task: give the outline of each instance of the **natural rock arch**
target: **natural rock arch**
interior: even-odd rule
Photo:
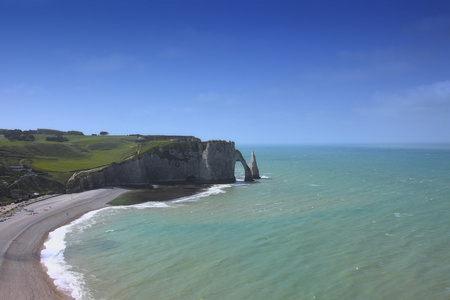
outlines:
[[[241,153],[239,150],[235,150],[235,162],[237,162],[239,161],[242,165],[244,169],[245,173],[245,181],[254,181],[251,171]]]
[[[235,148],[234,142],[216,141],[201,142],[192,141],[173,145],[153,148],[129,160],[87,172],[79,172],[70,179],[67,185],[67,192],[78,192],[91,189],[112,186],[147,186],[151,183],[205,183],[209,184],[218,183],[231,183],[236,181],[235,171],[236,163],[240,162],[245,172],[245,181],[250,182],[257,178],[258,172],[252,171],[247,164],[240,151]]]

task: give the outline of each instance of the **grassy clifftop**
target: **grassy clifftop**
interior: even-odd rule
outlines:
[[[157,136],[98,136],[64,135],[67,141],[63,142],[53,142],[45,139],[53,135],[35,134],[35,141],[9,141],[4,135],[0,135],[0,189],[0,197],[8,198],[7,194],[16,187],[25,190],[24,185],[16,182],[24,180],[24,175],[38,176],[47,180],[59,182],[60,184],[65,185],[74,172],[96,168],[122,162],[156,147],[179,143],[169,137]],[[13,172],[9,166],[22,166],[33,170],[32,174]]]

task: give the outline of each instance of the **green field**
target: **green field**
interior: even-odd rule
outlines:
[[[64,142],[50,142],[45,139],[50,135],[35,134],[35,141],[16,141],[12,142],[0,135],[0,166],[5,174],[11,165],[23,165],[36,171],[47,174],[49,178],[57,180],[65,184],[70,177],[75,172],[109,165],[113,163],[119,163],[136,155],[157,146],[167,145],[174,142],[169,140],[153,141],[147,141],[135,136],[92,136],[64,135],[70,141]]]
[[[153,135],[149,136],[138,135],[122,136],[94,136],[72,135],[63,132],[58,139],[61,141],[47,141],[46,137],[56,138],[55,134],[50,135],[33,133],[34,141],[28,136],[28,141],[23,141],[25,133],[20,132],[19,138],[12,136],[14,130],[0,130],[0,204],[5,205],[12,202],[19,202],[32,196],[53,193],[65,193],[69,179],[80,171],[92,170],[134,159],[147,152],[170,157],[166,152],[160,153],[159,149],[163,146],[166,150],[174,147],[183,149],[193,141],[201,142],[199,138],[191,137]],[[28,169],[32,169],[32,172],[13,172],[9,166],[22,166]]]

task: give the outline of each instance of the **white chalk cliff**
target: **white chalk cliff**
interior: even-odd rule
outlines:
[[[151,149],[127,161],[91,171],[79,173],[68,182],[68,192],[76,192],[110,186],[147,186],[159,183],[231,183],[236,181],[235,174],[235,165],[238,160],[245,168],[245,181],[253,181],[253,178],[259,178],[259,172],[252,152],[252,158],[251,169],[247,164],[241,153],[235,149],[235,142],[215,141],[202,142],[198,141],[190,141],[171,144],[166,146]]]

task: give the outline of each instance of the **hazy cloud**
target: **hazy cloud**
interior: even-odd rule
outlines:
[[[176,47],[170,46],[165,48],[158,54],[159,59],[160,58],[171,59],[179,59],[183,58],[187,56],[185,51],[183,49]]]
[[[450,113],[450,81],[445,81],[441,82],[437,82],[429,85],[423,85],[392,93],[377,93],[373,98],[372,106],[359,110],[363,114],[368,114],[378,116],[393,116],[417,114],[424,116],[428,115],[432,118],[434,116],[441,116]]]
[[[360,61],[374,62],[387,61],[395,59],[395,52],[391,49],[383,49],[385,50],[377,49],[379,50],[367,51],[354,51],[342,50],[337,53],[337,58],[341,61],[355,61],[362,62]]]
[[[401,74],[409,72],[413,69],[413,66],[409,63],[405,61],[393,61],[384,63],[362,66],[350,66],[346,67],[328,68],[306,72],[303,77],[304,79],[323,82],[357,82],[363,80],[367,80],[381,77],[386,75]]]
[[[338,68],[330,72],[330,77],[336,79],[361,79],[382,76],[385,74],[396,74],[407,73],[413,69],[413,65],[404,58],[404,54],[399,55],[392,49],[377,49],[379,50],[367,51],[339,51],[336,56],[341,63],[348,65],[347,67]]]
[[[197,109],[192,107],[175,107],[177,108],[173,108],[172,111],[179,114],[185,114],[189,115],[193,114],[197,112]]]
[[[421,20],[413,25],[412,29],[420,33],[425,33],[425,34],[437,32],[449,32],[450,30],[450,15],[448,14],[442,14],[435,16],[426,18]]]
[[[80,61],[75,64],[76,69],[81,71],[92,72],[107,72],[121,70],[128,68],[141,68],[145,67],[145,63],[139,61],[134,57],[115,53],[108,56],[98,57],[93,57],[84,61]]]
[[[10,87],[5,88],[3,91],[4,94],[13,95],[33,95],[38,93],[43,90],[42,89],[41,87],[37,86],[28,86],[22,83],[18,84],[16,84]]]
[[[179,34],[180,41],[189,42],[189,44],[207,48],[212,47],[229,47],[235,43],[236,39],[231,35],[224,35],[221,31],[220,33],[213,30],[208,29],[204,29],[200,30],[192,27],[187,27],[189,28],[184,28],[178,31],[178,36]]]
[[[408,61],[404,54],[400,55],[390,48],[385,50],[363,51],[340,51],[336,53],[336,60],[334,66],[328,66],[322,69],[318,69],[307,72],[303,78],[317,81],[348,82],[366,80],[399,74],[403,74],[411,72],[414,68],[413,64]]]
[[[197,96],[196,101],[202,103],[214,103],[229,104],[233,104],[236,102],[233,98],[232,96],[227,95],[214,92],[209,92],[207,93],[202,93]]]
[[[203,93],[197,96],[197,101],[200,102],[218,102],[222,100],[223,100],[223,96],[218,93],[211,92],[209,93]]]

